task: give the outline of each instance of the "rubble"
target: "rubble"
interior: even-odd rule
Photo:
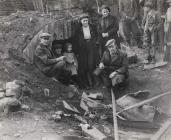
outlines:
[[[76,109],[73,105],[69,104],[65,101],[63,101],[63,104],[65,108],[66,109],[73,112],[78,113],[80,113],[77,108]]]
[[[82,124],[80,125],[81,127],[83,132],[85,132],[85,134],[86,134],[94,139],[101,140],[105,139],[106,138],[108,137],[106,136],[100,131],[95,127],[93,126],[91,127],[90,125],[86,124]]]
[[[90,99],[88,94],[84,92],[83,92],[80,104],[80,106],[83,110],[88,111],[94,109],[104,109],[106,106],[99,102],[102,102],[99,100],[94,100]]]
[[[92,93],[88,95],[88,98],[96,100],[103,100],[104,98],[102,93]]]
[[[19,98],[21,96],[22,90],[22,85],[20,84],[21,83],[16,80],[15,80],[11,82],[7,82],[6,85],[6,91],[5,95],[8,97],[15,96],[17,98]]]
[[[44,95],[45,97],[49,97],[50,95],[50,90],[46,88],[42,91],[44,91]]]

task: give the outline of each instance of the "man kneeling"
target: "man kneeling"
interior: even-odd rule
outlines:
[[[50,34],[46,33],[42,33],[40,36],[40,42],[35,51],[35,64],[41,72],[45,74],[45,75],[49,77],[54,77],[52,78],[58,80],[64,84],[69,84],[69,80],[70,72],[66,70],[66,57],[64,56],[62,56],[62,47],[60,44],[56,44],[55,46],[55,50],[56,52],[53,51],[51,45],[52,41],[50,40],[51,36]]]
[[[128,63],[127,54],[118,49],[118,47],[114,39],[112,39],[108,41],[107,42],[105,46],[106,46],[106,50],[103,54],[101,61],[98,68],[94,72],[96,76],[100,76],[102,79],[106,87],[109,88],[114,87],[119,84],[124,82],[124,80],[128,78]]]

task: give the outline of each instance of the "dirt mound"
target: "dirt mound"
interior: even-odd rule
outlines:
[[[5,17],[1,17],[0,22],[0,51],[5,53],[6,54],[9,48],[14,48],[18,50],[18,51],[22,51],[22,50],[40,29],[52,20],[49,15],[43,15],[39,13],[34,11],[30,12],[23,12],[19,11],[21,12],[14,13],[9,16]]]

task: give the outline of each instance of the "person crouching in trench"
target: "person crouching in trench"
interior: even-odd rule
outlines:
[[[114,39],[110,39],[112,40],[108,40],[105,46],[107,48],[105,52],[104,52],[100,63],[99,66],[94,72],[95,75],[102,78],[103,82],[106,87],[106,88],[110,89],[111,88],[115,89],[117,85],[119,85],[125,81],[128,77],[128,63],[127,54],[118,49],[118,47]]]
[[[66,57],[62,55],[62,46],[60,45],[56,45],[56,52],[58,52],[58,56],[57,57],[55,53],[52,49],[51,45],[52,43],[51,38],[51,34],[47,33],[44,33],[40,34],[40,42],[38,46],[36,47],[35,54],[35,64],[39,70],[47,76],[50,77],[56,81],[60,81],[62,83],[66,85],[70,84],[69,83],[70,72],[66,70]]]

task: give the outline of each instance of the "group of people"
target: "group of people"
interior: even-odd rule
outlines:
[[[121,39],[129,45],[131,44],[131,35],[136,42],[139,47],[143,44],[144,46],[148,48],[148,58],[149,63],[155,63],[156,41],[157,43],[158,36],[157,32],[159,31],[162,25],[162,21],[160,16],[153,6],[152,2],[148,1],[144,3],[144,8],[145,12],[142,23],[144,38],[142,43],[141,37],[141,33],[138,26],[137,21],[138,16],[137,11],[138,9],[136,0],[121,0],[119,4],[120,18],[120,22],[118,22],[118,18],[112,15],[111,15],[109,6],[105,5],[101,6],[101,17],[96,25],[90,22],[90,17],[86,14],[80,15],[80,22],[79,26],[76,30],[76,36],[75,34],[76,42],[74,47],[70,42],[65,44],[65,48],[60,44],[52,43],[51,39],[52,35],[48,33],[42,33],[40,36],[40,42],[35,51],[35,63],[38,68],[46,75],[52,78],[65,84],[69,84],[71,82],[77,83],[80,88],[84,88],[89,89],[94,86],[98,86],[100,81],[102,81],[106,87],[115,86],[125,81],[128,77],[128,61],[127,54],[120,49],[120,43]],[[171,24],[167,24],[167,30],[169,30],[167,34],[166,40],[170,40],[170,25]],[[167,23],[170,22],[170,17],[166,15],[167,19]],[[165,44],[169,46],[170,42]],[[171,1],[167,0],[170,4]]]

